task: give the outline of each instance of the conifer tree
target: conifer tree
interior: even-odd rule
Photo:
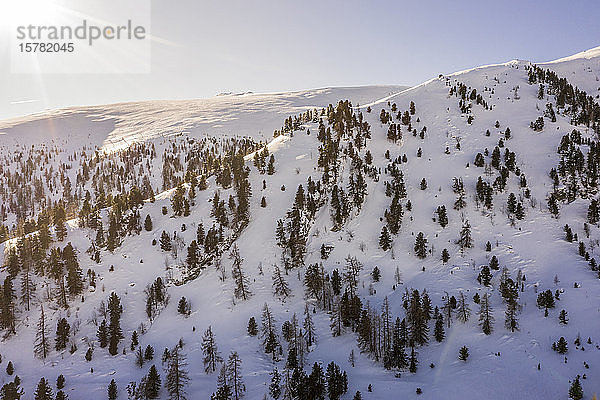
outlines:
[[[284,278],[281,270],[277,264],[274,264],[274,270],[272,278],[273,284],[272,283],[274,293],[284,299],[288,297],[292,293],[288,283]]]
[[[67,288],[70,295],[75,296],[81,294],[83,287],[83,273],[78,261],[76,253],[71,243],[69,242],[62,252],[62,257],[67,274],[66,278],[67,284]]]
[[[517,312],[518,306],[516,301],[507,302],[507,306],[505,314],[505,327],[512,332],[515,332],[515,330],[519,330],[519,327],[517,317]]]
[[[271,311],[265,302],[261,317],[261,335],[263,342],[264,349],[266,354],[272,354],[273,360],[277,360],[277,351],[279,348],[279,342],[275,330],[275,325],[276,323]]]
[[[190,244],[187,249],[187,254],[186,261],[188,268],[189,271],[191,272],[197,269],[199,265],[199,248],[197,243],[196,240],[192,240]]]
[[[163,231],[160,238],[160,246],[161,250],[166,251],[171,251],[172,247],[171,240],[169,234],[165,231]]]
[[[96,234],[95,243],[97,247],[102,248],[106,245],[104,231],[102,221],[99,221],[97,225],[97,229]]]
[[[4,286],[0,285],[0,327],[6,328],[8,333],[16,333],[16,318],[15,311],[16,307],[14,303],[16,296],[13,287],[11,275],[7,275],[4,280]]]
[[[477,153],[473,164],[477,167],[483,167],[484,165],[484,158],[482,154],[481,153]]]
[[[161,380],[160,375],[157,370],[155,365],[152,365],[150,368],[148,373],[146,377],[145,388],[145,394],[148,399],[154,399],[158,398],[161,386]]]
[[[236,298],[240,298],[246,300],[250,297],[252,293],[249,289],[249,280],[244,274],[242,267],[243,260],[240,255],[239,250],[235,243],[229,257],[229,258],[233,260],[232,267],[232,276],[235,282],[235,286],[234,293]]]
[[[170,353],[165,380],[165,386],[169,394],[169,399],[174,400],[183,400],[187,399],[185,389],[190,380],[188,371],[187,370],[187,358],[184,352],[179,346],[175,346]]]
[[[567,311],[563,309],[559,314],[559,323],[566,325],[568,323],[567,312]]]
[[[144,354],[143,353],[141,346],[139,346],[136,352],[136,365],[140,368],[142,368],[145,362]]]
[[[333,400],[337,400],[341,398],[341,396],[347,392],[347,385],[348,385],[346,372],[341,372],[340,367],[336,363],[332,361],[328,365],[326,369],[325,377],[327,382],[327,391],[329,399]]]
[[[556,197],[554,193],[551,193],[548,199],[548,208],[551,214],[556,218],[558,218],[559,214],[559,210],[558,203]]]
[[[442,314],[439,314],[436,319],[434,330],[434,337],[437,342],[442,342],[445,336],[444,327],[443,317]]]
[[[450,256],[448,251],[445,247],[442,251],[442,260],[444,264],[447,263],[450,258]]]
[[[304,336],[307,346],[311,347],[316,340],[316,330],[308,304],[305,304],[304,315],[305,316],[303,324],[304,332]]]
[[[350,293],[351,297],[353,297],[359,282],[358,281],[359,274],[363,267],[363,264],[355,257],[350,256],[346,257],[346,263],[343,278],[344,282],[346,283]]]
[[[442,228],[448,225],[448,219],[446,209],[444,205],[441,206],[438,206],[436,212],[438,216],[438,222]]]
[[[466,362],[469,356],[469,351],[467,347],[466,346],[462,346],[459,351],[459,359],[465,362]]]
[[[559,353],[559,354],[563,354],[567,353],[568,349],[568,346],[566,341],[564,337],[561,337],[557,342],[553,343],[553,349]]]
[[[489,268],[492,270],[499,270],[499,263],[498,259],[494,254],[490,260]]]
[[[383,226],[380,236],[379,241],[379,246],[385,251],[389,250],[390,249],[392,244],[392,240],[388,231],[388,230],[387,226]]]
[[[487,265],[483,265],[480,273],[479,274],[477,279],[479,283],[480,283],[485,286],[490,286],[492,277],[490,270],[490,269]]]
[[[47,329],[46,324],[46,317],[44,311],[43,305],[41,305],[41,311],[39,320],[37,325],[36,338],[34,349],[34,353],[36,357],[44,359],[48,356],[50,349],[50,345],[48,337]]]
[[[427,249],[427,240],[424,236],[423,232],[419,232],[417,235],[415,242],[414,249],[415,253],[418,258],[423,259],[426,257]]]
[[[452,300],[454,297],[450,297],[450,295],[446,292],[445,291],[445,296],[443,297],[444,303],[442,307],[442,311],[443,315],[446,320],[447,324],[448,329],[449,328],[452,320],[452,315],[454,307],[453,308]]]
[[[92,360],[93,355],[93,351],[92,347],[89,347],[86,352],[85,356],[85,360],[89,362]]]
[[[537,306],[540,308],[545,308],[546,310],[550,308],[554,308],[555,307],[555,303],[554,296],[551,290],[547,290],[538,294],[537,301]]]
[[[388,229],[392,234],[396,234],[399,232],[402,221],[403,213],[402,205],[400,201],[400,196],[397,191],[393,197],[390,205],[390,209],[385,211],[384,215]]]
[[[5,400],[20,400],[24,394],[24,390],[19,385],[21,383],[16,380],[4,384],[0,390],[0,399]]]
[[[242,362],[237,352],[233,351],[230,355],[227,364],[227,376],[232,392],[232,399],[239,400],[243,398],[246,389],[241,372],[241,366]]]
[[[119,341],[124,338],[120,325],[120,318],[123,311],[123,308],[121,304],[120,299],[114,291],[109,297],[108,305],[109,317],[108,335],[109,339],[109,354],[113,355],[113,356],[117,354]]]
[[[67,233],[66,224],[66,214],[63,205],[59,203],[54,210],[54,221],[55,231],[56,237],[58,241],[63,241],[65,238]]]
[[[519,202],[516,207],[515,216],[517,219],[518,220],[523,220],[525,216],[525,214],[523,206],[521,202]]]
[[[273,154],[271,154],[268,162],[267,169],[267,174],[269,175],[273,175],[275,172],[275,168],[274,163],[275,159]]]
[[[333,336],[340,336],[342,332],[343,321],[342,320],[342,309],[341,304],[338,297],[336,298],[333,303],[331,312],[330,317],[331,321],[330,326]]]
[[[144,222],[144,229],[149,232],[152,231],[153,227],[152,219],[151,218],[149,214],[147,214],[147,215]]]
[[[278,400],[282,393],[281,382],[281,376],[278,371],[277,367],[274,367],[271,379],[271,382],[269,386],[269,394],[274,400]]]
[[[507,203],[507,211],[510,213],[514,213],[516,210],[517,202],[515,194],[511,192],[509,195]]]
[[[53,400],[53,396],[52,389],[48,382],[45,378],[42,377],[39,382],[34,393],[34,399],[37,400]]]
[[[203,361],[206,374],[215,372],[217,364],[223,361],[218,349],[211,326],[210,325],[205,332],[203,336],[201,348],[204,356]]]
[[[454,209],[456,210],[460,210],[466,206],[465,195],[464,191],[462,191],[458,193],[458,197],[457,199],[454,203]]]
[[[111,212],[109,216],[109,225],[108,234],[106,242],[107,244],[107,248],[110,252],[114,252],[115,249],[120,246],[121,242],[120,233],[120,225],[114,212]]]
[[[108,400],[116,400],[118,396],[118,390],[117,385],[114,379],[111,379],[111,381],[108,386],[107,392],[108,396]]]
[[[250,336],[256,336],[258,333],[258,327],[256,321],[254,317],[251,317],[249,320],[248,324],[247,331]]]
[[[459,294],[458,302],[457,319],[465,324],[468,320],[470,315],[470,308],[466,301],[465,297],[463,292],[461,291]]]
[[[418,365],[417,354],[414,347],[415,346],[411,346],[411,352],[409,360],[409,372],[414,373],[416,373]]]
[[[318,264],[314,263],[309,265],[306,269],[304,280],[304,284],[306,287],[307,296],[311,298],[319,299],[322,295],[323,286],[325,282]]]
[[[184,210],[185,190],[182,183],[179,183],[171,200],[171,204],[173,209],[174,214],[177,216],[181,216]]]
[[[153,359],[154,355],[154,349],[151,345],[147,345],[147,346],[144,352],[144,359],[149,361]]]
[[[48,264],[50,277],[55,280],[59,288],[59,292],[58,303],[63,307],[67,308],[68,304],[67,304],[65,283],[64,264],[61,253],[59,248],[53,248],[50,253],[50,256]]]
[[[484,294],[480,301],[479,322],[483,332],[488,335],[492,332],[494,319],[492,309],[489,303],[489,297],[488,293],[484,293]]]
[[[462,228],[460,233],[460,237],[458,241],[459,246],[460,245],[461,250],[464,254],[464,250],[473,247],[473,241],[471,235],[471,226],[468,220],[465,220],[465,221]]]
[[[581,400],[583,397],[583,390],[580,383],[580,378],[578,374],[576,378],[574,381],[573,381],[569,389],[569,398],[575,400]]]
[[[231,400],[232,392],[230,387],[227,381],[228,377],[227,376],[227,368],[226,364],[223,364],[220,371],[217,381],[217,391],[211,396],[211,400]]]
[[[177,309],[179,314],[186,316],[186,317],[190,315],[191,311],[190,303],[188,302],[186,298],[182,296],[178,303],[178,307]]]
[[[69,339],[70,327],[66,319],[62,318],[58,321],[57,325],[55,343],[55,349],[58,351],[65,349],[67,345]]]
[[[30,268],[27,266],[23,268],[21,276],[21,303],[25,305],[25,310],[29,311],[31,304],[31,302],[35,294],[35,284],[31,278],[31,273]]]
[[[108,343],[108,329],[106,324],[106,320],[103,320],[100,325],[97,331],[97,337],[101,348],[107,347]]]

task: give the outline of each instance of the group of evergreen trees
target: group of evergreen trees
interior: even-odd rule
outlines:
[[[322,197],[323,189],[320,182],[314,182],[309,176],[306,191],[302,185],[299,185],[294,198],[294,202],[290,210],[288,210],[285,220],[280,219],[277,221],[276,234],[277,244],[283,249],[282,256],[282,263],[286,271],[292,268],[303,266],[306,252],[306,243],[310,224],[313,220],[318,209],[323,201]]]
[[[45,276],[55,281],[57,289],[55,290],[57,303],[63,307],[68,307],[68,297],[75,297],[82,293],[84,284],[82,271],[78,261],[77,253],[70,242],[62,250],[58,247],[53,248],[46,254],[50,244],[49,237],[41,233],[40,234],[18,240],[17,245],[9,250],[6,260],[6,268],[7,274],[3,282],[0,286],[0,328],[6,329],[8,333],[16,333],[16,326],[19,304],[23,304],[26,310],[30,309],[36,290],[35,276]],[[20,298],[17,298],[17,292],[14,282],[20,274]]]
[[[107,325],[105,318],[100,324],[97,331],[97,337],[100,347],[103,348],[108,346],[109,355],[117,355],[119,350],[118,348],[120,341],[124,338],[122,330],[120,326],[120,320],[123,310],[119,296],[114,292],[112,292],[108,300],[108,305],[107,307],[109,320]]]

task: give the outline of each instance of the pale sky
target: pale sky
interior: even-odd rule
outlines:
[[[449,73],[479,65],[502,62],[516,58],[542,62],[562,57],[600,45],[600,3],[596,1],[398,1],[303,1],[151,0],[152,19],[151,34],[161,39],[152,43],[151,74],[64,74],[20,75],[10,73],[7,29],[2,30],[4,36],[0,45],[0,119],[69,106],[155,99],[186,99],[210,97],[222,92],[252,91],[257,92],[283,91],[331,86],[347,86],[377,84],[416,84],[442,73]],[[10,4],[21,0],[0,0],[0,9],[4,13]]]

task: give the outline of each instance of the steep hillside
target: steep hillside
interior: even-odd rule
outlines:
[[[28,399],[42,376],[53,384],[59,373],[66,377],[65,393],[71,398],[105,399],[112,378],[122,399],[135,381],[138,392],[154,364],[164,384],[174,357],[162,359],[163,349],[186,353],[189,382],[184,386],[189,398],[227,398],[225,386],[249,399],[274,398],[334,398],[377,399],[566,398],[576,378],[588,399],[600,391],[600,282],[596,260],[600,235],[597,181],[600,122],[596,76],[600,73],[598,49],[537,66],[523,60],[482,67],[432,79],[412,88],[381,87],[333,89],[288,94],[225,96],[206,102],[158,102],[67,110],[44,118],[36,116],[3,123],[1,183],[5,224],[3,283],[1,366],[12,361]],[[239,356],[245,391],[234,378],[231,363],[224,369],[205,360],[209,326],[224,360]],[[63,346],[55,346],[57,325],[63,317],[70,328]],[[55,124],[55,141],[39,140],[40,127]],[[40,353],[41,331],[50,340],[47,354]],[[150,345],[155,349],[153,359],[136,356]],[[106,307],[113,292],[123,307]],[[275,367],[282,378],[278,385],[271,385]],[[15,377],[1,372],[0,383],[7,384]],[[160,389],[159,398],[168,399],[169,386]],[[256,320],[258,335],[248,323],[251,318]],[[42,306],[47,329],[40,328]],[[335,374],[332,361],[347,375]],[[70,242],[78,261],[72,262]]]

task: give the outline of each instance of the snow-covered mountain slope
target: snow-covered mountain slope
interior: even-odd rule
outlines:
[[[597,98],[600,96],[600,46],[573,55],[555,60],[550,62],[537,64],[541,67],[547,68],[568,79],[574,85],[587,92],[591,95]]]
[[[127,398],[125,386],[146,376],[153,363],[165,379],[159,355],[182,339],[191,380],[186,388],[189,398],[208,399],[217,389],[218,372],[204,373],[202,335],[210,325],[224,359],[234,350],[240,355],[247,399],[267,399],[274,365],[285,376],[289,344],[281,327],[296,316],[303,331],[307,308],[317,339],[310,347],[301,341],[307,374],[316,362],[325,369],[332,360],[348,373],[348,390],[342,399],[351,399],[358,390],[364,399],[568,398],[570,384],[579,375],[586,399],[600,391],[600,279],[588,260],[597,259],[600,227],[587,213],[598,192],[591,180],[579,185],[571,199],[572,181],[586,180],[595,164],[586,158],[597,138],[593,123],[574,125],[573,106],[556,107],[558,94],[531,81],[529,61],[514,61],[434,78],[414,88],[377,88],[351,93],[330,89],[323,98],[269,99],[262,103],[260,96],[227,96],[196,120],[188,121],[178,102],[176,115],[165,103],[155,103],[116,122],[88,122],[92,119],[116,118],[117,112],[89,110],[71,120],[69,144],[61,159],[72,167],[60,170],[74,182],[70,204],[84,201],[86,189],[95,205],[99,180],[106,183],[106,193],[126,192],[135,185],[116,169],[117,184],[110,186],[112,175],[97,174],[90,182],[74,178],[83,167],[68,156],[83,146],[109,146],[117,133],[121,144],[129,140],[121,130],[141,122],[158,149],[184,161],[200,151],[185,146],[188,134],[164,139],[161,132],[206,132],[208,137],[231,130],[265,144],[286,118],[317,107],[318,113],[298,118],[296,126],[273,140],[268,152],[274,156],[274,173],[267,173],[249,146],[245,154],[251,193],[247,225],[235,230],[236,208],[242,197],[219,171],[201,170],[207,176],[207,188],[189,195],[190,179],[179,187],[189,199],[189,215],[175,215],[177,189],[158,187],[166,164],[135,150],[128,157],[102,160],[100,155],[83,158],[99,166],[141,164],[156,192],[155,201],[134,207],[142,221],[149,215],[153,225],[148,230],[124,229],[113,252],[100,243],[96,262],[86,251],[98,237],[97,230],[69,219],[66,238],[51,245],[63,248],[69,241],[76,249],[82,270],[96,273],[96,286],[87,275],[82,295],[70,296],[67,309],[56,304],[61,280],[47,274],[36,275],[37,289],[30,311],[18,304],[16,334],[6,333],[1,345],[2,367],[11,359],[29,397],[42,375],[52,381],[61,373],[67,378],[65,392],[72,398],[104,399],[111,378],[118,384],[120,398]],[[444,340],[434,339],[435,320],[428,320],[427,344],[402,343],[408,356],[414,348],[418,364],[414,373],[408,367],[385,369],[381,350],[386,348],[385,303],[393,321],[406,319],[411,336],[418,330],[404,304],[406,290],[425,292],[444,316]],[[113,290],[121,298],[123,339],[118,344],[118,354],[112,356],[96,339],[102,306]],[[220,226],[213,210],[216,190],[224,202],[223,240],[216,254],[201,249],[198,256],[209,261],[200,269],[191,268],[188,253],[201,222],[205,230]],[[592,94],[599,57],[585,55],[542,65]],[[53,346],[58,319],[65,318],[72,327],[69,339],[78,349],[53,350],[41,361],[33,352],[41,304],[45,310]],[[333,294],[334,270],[347,277],[340,286],[359,295],[363,311],[355,328],[351,322],[334,337],[338,296]],[[263,337],[248,335],[248,321],[253,316],[260,327],[264,303],[271,309],[281,350],[278,361],[264,351]],[[402,180],[407,194],[397,195],[403,210],[399,232],[391,235],[391,249],[382,249],[382,227],[391,225],[386,215]],[[158,276],[164,278],[171,301],[151,320],[147,317],[147,288]],[[11,147],[16,134],[36,123],[25,122],[1,129],[6,134],[2,156],[11,163],[2,170],[18,172],[21,147]],[[580,149],[584,162],[561,162],[567,153],[556,153],[562,139],[577,128],[583,140],[573,139],[572,149]],[[153,345],[156,357],[139,368],[130,346],[132,331],[138,332],[141,347]],[[292,292],[287,296],[274,293],[273,276],[288,263],[297,265],[282,275]],[[239,283],[232,274],[237,247],[250,296],[240,296]],[[480,303],[484,297],[490,298],[492,331],[485,335],[480,324]],[[443,309],[451,295],[460,300],[462,292],[471,314],[461,322],[461,306]],[[118,200],[110,210],[106,201],[97,207],[108,234],[109,214],[117,215]],[[63,180],[57,176],[40,184],[60,199]],[[477,277],[494,258],[499,262],[488,285]],[[563,163],[578,173],[550,179],[549,172]],[[540,294],[548,290],[556,305],[545,310],[537,305]],[[347,259],[351,256],[362,264],[354,286]],[[336,96],[353,99],[353,109],[340,103],[336,110],[320,108],[337,102]],[[183,295],[191,304],[190,316],[178,314],[178,301]],[[518,329],[507,329],[504,316],[513,306]],[[168,182],[182,183],[185,171],[198,172],[189,163]],[[257,111],[228,114],[246,97],[253,99],[243,107]],[[421,257],[414,244],[420,232],[428,241]],[[6,259],[19,239],[14,237],[1,245]],[[563,336],[569,349],[562,355],[551,348]],[[352,189],[360,174],[367,186],[363,195]],[[219,169],[236,170],[237,160],[227,157]],[[555,192],[560,211],[556,216],[547,200]],[[436,210],[445,205],[448,223],[442,226]],[[175,250],[160,249],[163,230]],[[323,291],[309,291],[305,282],[307,276]],[[345,210],[337,212],[343,202],[340,187],[350,199]],[[454,178],[464,185],[464,205],[456,205],[462,193]],[[470,351],[466,361],[457,358],[463,345]],[[565,241],[567,224],[578,239]],[[305,241],[305,255],[297,257],[298,243]],[[284,221],[283,238],[276,234],[279,220]],[[567,324],[559,322],[560,310],[567,311]],[[534,131],[532,123],[542,117],[543,127]],[[154,129],[150,123],[153,113],[161,116]],[[0,382],[7,383],[14,377],[1,373]],[[13,283],[19,293],[22,270]],[[465,232],[470,231],[472,246],[466,245]],[[93,346],[91,362],[83,356]],[[315,278],[313,264],[323,265]],[[442,250],[447,249],[449,260],[442,261]],[[514,193],[515,211],[507,200]],[[360,341],[371,331],[371,343]],[[161,389],[160,398],[168,398],[166,387]],[[41,170],[56,165],[50,160]],[[296,194],[302,184],[305,196]]]
[[[349,99],[357,104],[377,99],[406,88],[402,86],[382,85],[378,86],[326,88],[291,92],[257,94],[249,93],[220,95],[209,99],[174,101],[154,101],[123,103],[99,106],[75,107],[39,114],[0,121],[0,144],[48,141],[101,147],[109,151],[128,147],[133,143],[161,137],[183,134],[194,137],[205,135],[226,135],[249,136],[259,141],[271,137],[275,129],[280,129],[283,119],[312,108],[322,108],[341,99]]]

